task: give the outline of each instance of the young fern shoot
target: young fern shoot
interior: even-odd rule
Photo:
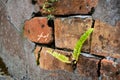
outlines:
[[[92,32],[93,30],[93,28],[91,28],[87,30],[80,38],[77,42],[74,48],[73,55],[72,53],[73,60],[78,61],[79,56],[81,52],[81,47],[82,49],[83,44],[87,39]],[[75,61],[75,63],[76,63],[76,62]]]
[[[93,28],[91,28],[87,30],[80,38],[77,42],[73,51],[72,57],[72,61],[69,60],[69,58],[62,54],[58,53],[54,51],[54,52],[51,50],[49,50],[46,52],[50,54],[59,60],[65,63],[70,63],[71,65],[74,60],[74,63],[72,64],[76,64],[78,60],[79,56],[81,52],[81,47],[82,49],[83,44],[87,39],[92,32],[93,30]]]

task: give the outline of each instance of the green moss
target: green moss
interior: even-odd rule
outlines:
[[[55,9],[54,10],[53,4],[59,0],[48,0],[46,1],[45,1],[42,7],[43,11],[47,12],[48,13],[50,14],[47,16],[48,20],[55,18],[53,17],[55,16],[51,14]]]

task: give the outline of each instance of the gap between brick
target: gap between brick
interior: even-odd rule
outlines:
[[[98,63],[97,73],[98,77],[98,80],[101,80],[101,71],[100,73],[101,67],[101,63],[102,59],[106,58],[103,56],[102,56],[91,54],[91,55],[96,57],[100,59]],[[91,53],[91,48],[92,42],[93,32],[90,37],[90,51]],[[94,28],[95,24],[95,20],[93,19],[92,18],[92,23],[91,28]],[[93,31],[94,33],[94,30]]]
[[[75,17],[86,18],[93,17],[91,15],[87,14],[71,14],[67,15],[54,15],[56,19],[57,18],[64,18]],[[39,11],[37,12],[33,12],[31,16],[33,16],[30,18],[39,17],[47,17],[49,15],[47,14],[43,14]]]
[[[36,61],[37,63],[38,66],[40,63],[39,61],[40,57],[40,53],[42,49],[42,46],[38,52],[38,56]]]
[[[55,29],[54,24],[54,20],[50,19],[49,21],[48,19],[48,24],[47,22],[48,26],[52,27],[53,34],[52,32],[53,39],[53,43],[52,41],[51,46],[54,50],[55,48],[55,33],[54,35],[55,30],[54,27]]]
[[[104,56],[100,56],[92,54],[86,53],[81,53],[82,56],[91,58],[95,58],[99,59],[98,65],[96,66],[98,66],[97,69],[98,80],[102,80],[101,77],[101,71],[100,73],[101,67],[101,61],[106,58]]]
[[[56,18],[62,18],[75,17],[79,17],[84,18],[93,17],[91,15],[85,14],[71,14],[67,15],[55,15]]]
[[[90,50],[89,50],[91,53],[91,50],[92,38],[94,30],[93,30],[92,34],[90,36]],[[95,21],[96,20],[92,19],[92,23],[91,28],[94,28]]]
[[[98,71],[97,69],[98,79],[101,75],[100,71],[101,69],[101,63],[102,59],[100,59],[98,63]]]
[[[55,47],[55,49],[61,50],[69,52],[73,52],[73,50],[65,48],[61,48]]]
[[[42,46],[38,52],[37,56],[38,56],[36,60],[37,65],[41,64],[40,63],[39,61],[40,57],[40,53],[42,49]],[[35,43],[35,46],[33,50],[31,51],[34,52],[35,51],[38,45],[39,44]]]

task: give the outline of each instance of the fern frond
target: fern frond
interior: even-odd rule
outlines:
[[[81,52],[81,47],[82,49],[83,44],[92,32],[93,30],[93,28],[91,28],[87,30],[80,38],[77,42],[76,44],[72,55],[73,59],[74,60],[78,61],[78,58]]]
[[[51,50],[47,50],[47,53],[51,54],[52,56],[65,63],[70,63],[72,62],[68,60],[70,59],[64,55],[61,54]]]

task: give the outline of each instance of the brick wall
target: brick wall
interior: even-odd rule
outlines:
[[[53,3],[49,7],[47,4],[47,8],[53,8],[55,9],[49,12],[41,7],[49,0],[32,0],[32,2],[36,4],[32,5],[30,2],[30,0],[25,4],[29,3],[23,10],[19,7],[22,12],[13,14],[20,17],[16,18],[11,12],[11,8],[12,2],[17,5],[17,1],[6,1],[1,3],[6,4],[8,8],[3,10],[9,11],[7,15],[0,13],[0,14],[5,16],[9,15],[8,19],[4,20],[0,17],[1,24],[0,26],[3,26],[2,23],[9,22],[7,25],[8,29],[4,29],[4,27],[0,27],[1,33],[0,42],[1,56],[8,67],[8,69],[11,75],[10,75],[13,79],[30,80],[119,80],[120,78],[120,22],[119,7],[120,0],[113,1],[115,0],[59,0]],[[76,43],[82,34],[89,28],[95,28],[91,36],[86,40],[82,48],[82,52],[80,56],[76,66],[64,63],[58,60],[51,55],[45,52],[50,49],[65,55],[71,59],[72,52]],[[12,72],[12,65],[17,65],[17,63],[23,67],[15,67],[15,71],[20,70],[22,72]],[[55,16],[55,18],[48,20],[47,16],[51,14]],[[6,53],[11,54],[7,57],[11,59],[8,62],[5,57]],[[23,29],[19,26],[24,22]],[[11,60],[15,62],[8,64]],[[19,59],[14,59],[14,56],[16,57]],[[26,16],[21,14],[23,12]],[[16,9],[12,12],[14,12],[18,9]],[[20,69],[24,67],[24,70]],[[29,10],[32,8],[32,11]],[[21,38],[21,34],[23,35]],[[11,43],[9,43],[9,39]],[[9,46],[13,46],[12,48]],[[34,15],[30,16],[27,15]],[[17,20],[17,22],[14,21]],[[1,10],[2,12],[2,7]],[[8,12],[3,12],[6,13]]]
[[[82,34],[89,28],[94,28],[94,30],[92,36],[88,39],[87,40],[83,46],[82,51],[83,52],[84,55],[81,54],[76,68],[78,71],[80,76],[82,76],[90,78],[93,80],[101,79],[104,80],[110,79],[108,80],[116,80],[120,77],[119,72],[120,68],[119,59],[117,63],[116,60],[120,58],[120,38],[118,37],[120,34],[119,30],[120,26],[119,24],[115,26],[111,26],[111,25],[98,19],[93,19],[91,15],[92,13],[92,9],[96,7],[98,3],[98,0],[93,0],[95,1],[90,0],[86,0],[86,2],[83,0],[73,0],[75,1],[69,0],[58,0],[57,2],[53,3],[53,5],[52,6],[56,9],[50,13],[47,12],[42,9],[40,9],[41,13],[44,14],[52,14],[60,17],[57,17],[52,21],[53,26],[49,26],[48,22],[52,22],[45,19],[47,18],[45,17],[39,17],[33,18],[28,21],[25,22],[24,34],[27,37],[32,41],[38,44],[36,45],[41,49],[36,52],[37,47],[35,50],[36,59],[39,59],[40,65],[39,63],[40,68],[42,68],[48,70],[52,70],[61,69],[71,71],[70,66],[57,60],[52,56],[46,52],[49,48],[54,49],[54,51],[57,51],[64,54],[65,55],[69,55],[74,48],[75,44]],[[38,3],[40,6],[45,4],[45,0],[38,0]],[[87,16],[88,17],[80,16],[75,16],[78,14],[86,14]],[[87,54],[84,54],[85,53],[86,53],[90,56],[83,56]],[[109,61],[108,56],[110,59],[113,58],[113,59]],[[38,58],[38,53],[40,56],[40,58]],[[47,48],[46,45],[50,45]],[[48,31],[48,28],[52,28],[50,29]],[[68,17],[63,17],[63,16],[67,16]],[[44,46],[41,45],[45,44],[44,45]],[[89,57],[92,56],[94,57]]]

